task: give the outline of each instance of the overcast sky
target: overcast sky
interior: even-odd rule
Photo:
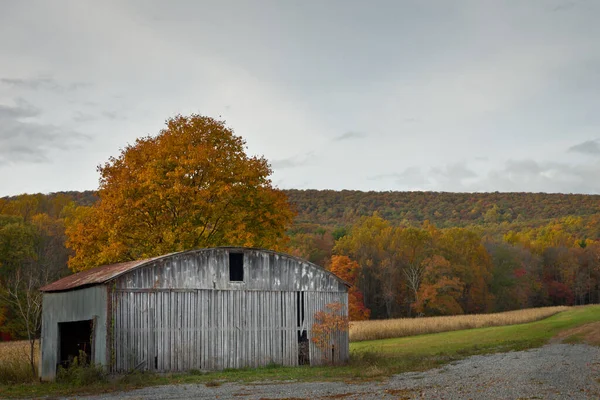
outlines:
[[[197,113],[221,118],[247,141],[249,154],[266,156],[274,169],[273,182],[280,188],[465,191],[506,191],[600,193],[600,0],[474,1],[331,1],[147,1],[0,1],[0,195],[98,188],[97,166],[138,137],[157,134],[169,116]]]

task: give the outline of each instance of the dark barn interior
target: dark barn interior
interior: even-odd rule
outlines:
[[[93,320],[78,321],[59,323],[60,351],[60,355],[59,364],[66,368],[70,365],[75,357],[78,357],[78,362],[84,363],[92,359],[92,344]],[[80,351],[85,354],[85,360],[81,360]]]

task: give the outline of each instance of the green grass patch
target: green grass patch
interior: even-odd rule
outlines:
[[[600,306],[577,307],[542,320],[530,323],[497,327],[482,328],[415,336],[409,337],[352,343],[351,347],[354,352],[375,351],[390,356],[407,355],[411,354],[423,356],[446,353],[451,354],[478,354],[493,351],[501,351],[520,350],[540,346],[563,330],[572,328],[592,322],[600,321]]]
[[[585,342],[585,338],[583,334],[574,334],[562,340],[563,343],[572,344],[580,344]]]
[[[562,331],[600,320],[600,306],[596,306],[576,307],[543,320],[525,324],[447,332],[409,337],[351,343],[351,359],[348,364],[340,366],[312,367],[284,367],[273,364],[263,368],[254,369],[250,368],[206,373],[196,370],[183,374],[168,374],[164,375],[144,373],[126,375],[109,380],[81,386],[64,383],[35,383],[12,385],[0,385],[0,397],[22,397],[63,396],[128,390],[145,386],[188,383],[205,384],[208,388],[228,382],[285,381],[340,381],[353,382],[375,379],[383,379],[391,375],[404,372],[426,370],[473,355],[526,349],[541,346]]]

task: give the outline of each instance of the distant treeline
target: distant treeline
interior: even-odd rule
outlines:
[[[541,221],[569,216],[590,216],[600,213],[600,195],[528,193],[458,193],[436,192],[368,192],[344,190],[340,191],[326,190],[285,190],[287,195],[298,211],[297,224],[311,223],[326,226],[347,226],[353,224],[360,217],[369,216],[376,212],[383,218],[395,225],[418,225],[426,220],[440,228],[478,224],[501,223],[522,223],[534,221]]]
[[[460,193],[438,192],[404,192],[390,191],[386,192],[342,190],[303,190],[289,189],[284,191],[297,211],[296,225],[311,224],[332,227],[351,226],[361,217],[371,216],[375,211],[383,218],[395,225],[419,225],[427,220],[439,228],[483,224],[511,223],[532,224],[538,226],[550,220],[570,216],[587,217],[600,214],[600,195],[529,193]],[[67,191],[47,194],[27,195],[39,197],[40,201],[49,201],[57,197],[67,197],[79,205],[89,206],[98,200],[95,191]],[[19,196],[0,198],[0,202],[18,198]]]

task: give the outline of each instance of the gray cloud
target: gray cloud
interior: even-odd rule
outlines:
[[[342,141],[356,139],[363,138],[367,136],[366,134],[362,132],[348,131],[341,135],[334,138],[333,140],[336,141]]]
[[[430,168],[429,175],[433,183],[433,187],[438,190],[453,191],[468,191],[473,183],[479,178],[478,174],[467,166],[466,162],[456,162],[441,166]]]
[[[282,169],[297,168],[308,164],[314,157],[314,152],[310,152],[303,155],[298,155],[291,157],[280,159],[276,159],[271,161],[270,163],[273,169],[281,170]]]
[[[465,189],[468,185],[466,181],[473,180],[479,176],[473,171],[463,162],[459,162],[440,166],[433,167],[425,170],[415,166],[409,167],[398,173],[382,174],[369,177],[370,180],[378,180],[393,179],[400,188],[405,189],[440,190],[457,190],[457,188]]]
[[[15,102],[16,106],[13,107],[0,104],[0,120],[8,120],[13,119],[28,118],[37,116],[41,114],[41,111],[30,104],[21,99],[17,99]]]
[[[590,155],[600,155],[600,142],[597,138],[596,140],[589,140],[579,144],[573,146],[568,149],[568,152],[585,154]]]
[[[76,111],[73,117],[73,121],[78,122],[88,122],[93,121],[98,119],[99,118],[95,115],[89,114],[90,113],[85,113],[78,111]]]
[[[531,192],[572,193],[600,193],[600,181],[596,180],[600,173],[600,161],[577,164],[562,162],[537,161],[532,159],[507,160],[502,167],[493,169],[485,174],[478,174],[463,162],[428,168],[410,167],[398,173],[376,175],[368,178],[373,181],[393,180],[398,188],[402,190],[428,190],[471,191]]]
[[[507,161],[503,169],[491,171],[485,180],[478,183],[478,188],[485,190],[531,192],[581,193],[598,193],[600,189],[600,182],[596,179],[600,172],[600,162],[595,162],[576,165],[563,162],[540,162],[529,159]]]
[[[104,111],[100,114],[104,117],[111,120],[125,120],[126,118],[124,115],[118,112],[110,111]]]
[[[435,167],[431,169],[431,173],[435,176],[442,180],[455,181],[460,181],[464,179],[473,178],[477,177],[477,174],[475,172],[468,168],[466,164],[462,162],[459,162],[447,165],[441,167]]]
[[[31,119],[41,115],[41,111],[23,100],[17,100],[14,106],[0,105],[0,165],[23,163],[40,163],[49,162],[48,152],[52,150],[62,150],[76,148],[89,137],[77,132],[52,125],[37,123]]]
[[[94,121],[102,119],[110,120],[115,121],[122,121],[127,119],[126,116],[118,112],[108,111],[103,111],[98,114],[89,113],[85,112],[77,111],[74,113],[73,120],[75,122],[82,123]]]
[[[567,1],[565,2],[557,5],[551,10],[555,12],[560,11],[566,11],[576,7],[577,3],[574,1]]]
[[[405,187],[426,187],[430,185],[430,181],[423,170],[421,168],[412,166],[407,168],[401,172],[397,173],[383,174],[372,176],[367,179],[372,180],[381,180],[392,179],[397,182],[398,185]]]
[[[40,76],[42,77],[30,78],[0,78],[0,83],[17,88],[37,91],[38,90],[48,90],[48,91],[61,93],[74,91],[91,85],[89,83],[81,82],[75,82],[67,84],[62,84],[56,81],[54,78],[46,76]]]

